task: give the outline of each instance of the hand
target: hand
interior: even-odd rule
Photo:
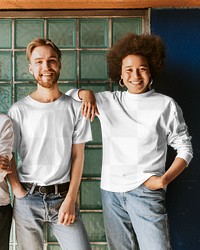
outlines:
[[[24,197],[25,197],[28,192],[29,191],[25,190],[20,184],[20,186],[14,189],[13,192],[16,198],[20,199]]]
[[[82,97],[82,109],[81,111],[83,116],[87,118],[85,119],[90,119],[91,123],[94,120],[95,116],[95,115],[99,115],[99,112],[96,104],[96,100],[94,94],[91,90],[83,90],[84,92],[84,96],[80,96]],[[81,91],[80,89],[80,91],[79,94]]]
[[[11,163],[7,157],[1,156],[0,157],[0,171],[6,172],[8,174],[12,173],[11,164]]]
[[[65,200],[63,202],[60,207],[58,217],[58,223],[64,225],[69,225],[74,223],[75,219],[75,202],[66,196]]]
[[[163,188],[164,188],[162,176],[151,176],[150,178],[146,180],[143,184],[149,189],[153,190],[157,190]]]

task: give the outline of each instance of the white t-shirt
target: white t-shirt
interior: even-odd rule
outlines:
[[[80,112],[81,104],[68,97],[63,94],[60,98],[53,102],[49,103],[44,103],[38,102],[28,96],[14,104],[9,111],[9,116],[13,119],[15,137],[14,146],[14,151],[17,151],[19,155],[18,174],[20,182],[26,182],[35,183],[38,185],[48,185],[64,183],[70,181],[71,159],[71,152],[72,144],[84,143],[92,139],[91,133],[90,124],[86,119],[82,117]]]
[[[100,113],[99,117],[102,131],[103,147],[102,173],[101,178],[101,188],[108,191],[117,192],[124,192],[132,190],[139,186],[152,175],[156,175],[160,176],[164,174],[165,168],[167,149],[167,145],[172,146],[177,152],[177,157],[183,158],[188,164],[192,158],[192,152],[191,139],[187,131],[187,127],[183,118],[181,109],[173,99],[167,96],[157,93],[153,90],[142,94],[131,94],[127,91],[123,92],[119,91],[113,92],[101,92],[95,94],[98,109]],[[71,95],[77,99],[77,92],[66,93]]]
[[[5,115],[1,113],[0,114],[0,155],[3,156],[7,156],[11,161],[12,156],[13,136],[13,128],[11,120]],[[5,179],[6,173],[2,171],[0,171],[0,206],[4,206],[9,204],[10,202],[10,196],[7,182]]]

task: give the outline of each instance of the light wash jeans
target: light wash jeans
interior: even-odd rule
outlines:
[[[112,250],[171,250],[170,242],[168,222],[165,206],[165,190],[162,189],[154,191],[150,190],[142,184],[141,186],[131,191],[123,193],[109,192],[101,189],[103,207],[104,221],[107,239],[109,247]]]
[[[16,225],[17,243],[18,241],[19,250],[42,250],[44,241],[44,235],[43,231],[45,222],[50,227],[58,241],[60,245],[63,250],[89,250],[91,249],[86,230],[80,217],[78,208],[76,208],[76,218],[75,223],[67,226],[57,224],[58,218],[58,210],[66,195],[66,191],[65,193],[54,195],[56,194],[40,194],[39,192],[35,192],[31,194],[28,192],[26,196],[19,199],[15,198],[14,204],[14,208],[13,212]]]

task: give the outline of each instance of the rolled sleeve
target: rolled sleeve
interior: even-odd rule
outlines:
[[[68,91],[65,93],[65,94],[72,97],[73,99],[80,102],[81,100],[78,95],[80,89],[72,89]]]

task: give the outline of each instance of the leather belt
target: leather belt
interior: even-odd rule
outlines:
[[[57,194],[62,192],[66,192],[68,191],[70,182],[67,182],[67,183],[51,185],[47,186],[39,186],[32,183],[21,183],[21,184],[23,187],[25,189],[31,192],[30,193],[30,194],[34,192],[39,192],[41,194],[48,194],[52,193]]]

